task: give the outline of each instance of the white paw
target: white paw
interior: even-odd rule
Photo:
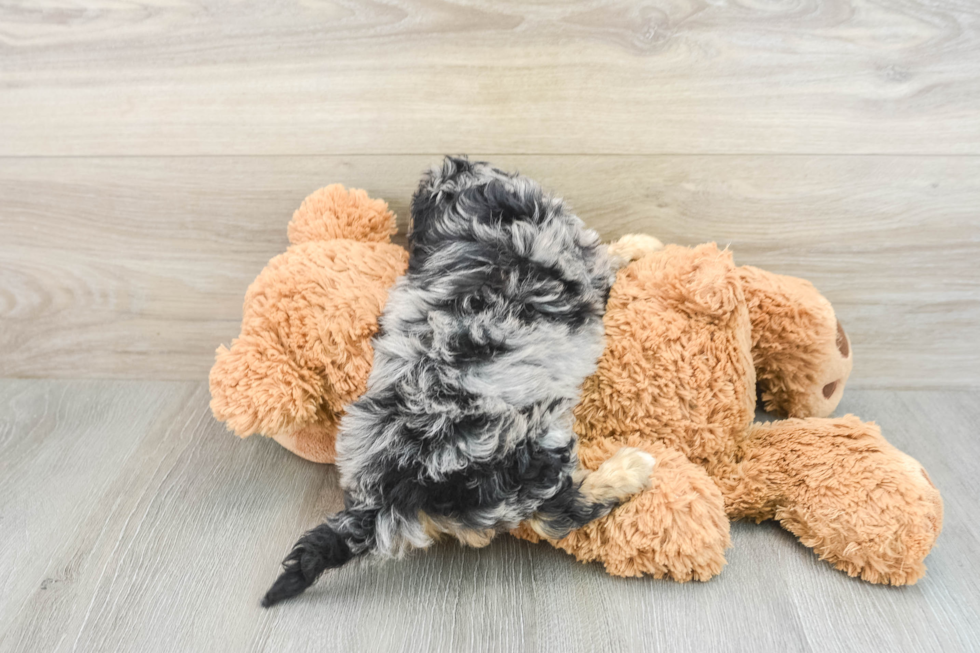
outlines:
[[[657,238],[644,234],[629,234],[622,237],[617,241],[609,245],[608,250],[613,261],[615,267],[620,268],[635,260],[641,259],[662,249],[663,245]]]
[[[656,460],[654,456],[642,450],[633,448],[627,448],[632,461],[633,472],[639,485],[638,491],[650,487],[651,481],[651,476],[656,464]]]
[[[587,478],[585,483],[590,486],[591,492],[603,499],[615,498],[620,501],[624,501],[633,495],[649,487],[651,483],[651,474],[655,465],[655,458],[648,453],[632,447],[624,447],[600,465],[599,469],[594,472]]]
[[[653,455],[641,450],[637,450],[637,454],[644,462],[646,466],[649,473],[653,473],[652,472],[656,464],[656,459]]]

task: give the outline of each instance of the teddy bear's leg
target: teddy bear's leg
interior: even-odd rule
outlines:
[[[706,581],[719,573],[725,563],[724,552],[730,545],[729,522],[725,515],[723,498],[718,488],[702,468],[692,463],[681,453],[658,443],[634,436],[624,445],[641,449],[653,455],[656,461],[650,488],[636,495],[603,518],[595,521],[559,540],[549,542],[573,555],[582,562],[602,561],[608,573],[618,576],[640,576],[647,574],[657,578],[668,577],[680,582],[692,580]],[[594,470],[625,444],[603,440],[593,445],[583,443],[578,456],[583,466]],[[528,525],[523,524],[512,532],[515,536],[535,542],[541,539]]]
[[[274,435],[272,439],[291,452],[307,460],[318,463],[331,464],[336,462],[336,441],[340,419],[338,415],[326,409],[321,409],[315,420],[295,430]]]
[[[217,349],[215,363],[210,373],[211,409],[217,419],[224,422],[237,435],[244,437],[257,433],[273,436],[291,433],[316,419],[324,389],[322,379],[315,373],[298,364],[281,347],[260,335],[249,334],[235,339],[230,349],[222,346]]]
[[[828,417],[838,405],[853,364],[850,343],[830,303],[808,282],[802,279],[774,274],[749,266],[739,268],[752,325],[752,350],[760,396],[767,410],[782,417]]]
[[[740,460],[729,476],[716,479],[725,496],[729,518],[775,519],[823,558],[839,569],[870,582],[897,585],[912,584],[926,572],[924,562],[942,527],[943,506],[940,494],[919,463],[886,442],[877,426],[850,415],[837,419],[793,419],[750,427]]]
[[[554,495],[539,504],[533,517],[525,521],[537,534],[550,539],[562,539],[572,531],[605,516],[614,508],[650,486],[650,478],[656,459],[646,451],[630,447],[621,447],[614,455],[608,458],[596,469],[580,466],[574,473],[572,483],[563,487]]]

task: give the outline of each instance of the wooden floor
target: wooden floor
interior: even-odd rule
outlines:
[[[980,4],[972,0],[689,0],[550,2],[507,0],[155,0],[0,2],[0,651],[504,650],[839,651],[980,651],[980,437]],[[397,564],[352,564],[288,607],[264,612],[256,604],[294,536],[340,504],[335,470],[303,462],[261,438],[238,442],[209,417],[205,381],[215,348],[238,334],[244,290],[270,257],[286,248],[286,222],[307,193],[331,182],[357,186],[389,201],[403,225],[420,172],[446,153],[467,153],[533,176],[567,199],[579,215],[608,238],[639,231],[687,245],[711,240],[733,247],[737,261],[808,278],[832,301],[851,338],[856,364],[841,410],[879,421],[890,440],[923,462],[946,500],[946,526],[921,583],[903,590],[871,586],[834,572],[774,525],[735,525],[728,569],[707,585],[612,579],[549,548],[503,538],[481,551],[445,547]]]
[[[636,651],[980,651],[980,480],[978,476],[980,406],[976,393],[964,391],[852,391],[841,408],[878,421],[892,442],[922,461],[945,497],[945,530],[928,561],[929,574],[914,587],[894,588],[870,585],[835,571],[773,524],[736,524],[727,566],[719,577],[705,584],[608,577],[598,565],[581,565],[562,552],[502,536],[484,550],[445,545],[402,561],[356,563],[330,574],[300,599],[266,611],[257,602],[277,573],[278,561],[300,532],[340,505],[335,468],[307,463],[260,437],[239,442],[209,416],[207,387],[195,382],[15,381],[0,382],[0,588],[0,650],[5,651]]]

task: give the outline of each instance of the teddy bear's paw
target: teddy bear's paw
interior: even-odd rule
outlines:
[[[600,465],[598,469],[587,476],[582,485],[582,492],[596,502],[603,503],[613,501],[619,503],[651,486],[651,475],[656,463],[655,459],[651,454],[632,447],[624,447]]]
[[[321,410],[316,420],[292,431],[278,434],[273,436],[276,442],[291,452],[311,462],[326,464],[332,464],[336,462],[336,438],[339,427],[340,416],[330,411]]]
[[[322,380],[314,373],[297,364],[289,354],[259,335],[243,335],[233,341],[230,349],[222,346],[217,349],[215,363],[209,375],[211,398],[210,406],[215,418],[226,423],[227,427],[241,437],[259,433],[269,436],[290,432],[316,419],[324,390]]]

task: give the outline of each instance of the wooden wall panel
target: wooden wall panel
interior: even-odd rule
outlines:
[[[808,0],[763,2],[675,0],[647,3],[612,1],[529,3],[522,0],[228,3],[215,0],[139,0],[123,3],[103,0],[76,4],[8,3],[0,9],[0,155],[350,154],[431,153],[466,151],[561,154],[598,153],[833,153],[980,154],[980,77],[980,12],[971,0]]]
[[[306,193],[333,181],[361,187],[388,200],[403,221],[420,172],[439,157],[402,156],[299,157],[0,158],[0,376],[196,379],[206,376],[214,348],[237,334],[244,291],[267,260],[287,247],[285,224]],[[503,156],[489,157],[500,166],[522,170],[565,196],[577,213],[609,239],[630,232],[649,232],[668,242],[691,244],[711,240],[733,247],[738,262],[810,279],[833,301],[852,338],[857,357],[855,385],[917,388],[980,383],[980,264],[980,158],[876,156]]]

